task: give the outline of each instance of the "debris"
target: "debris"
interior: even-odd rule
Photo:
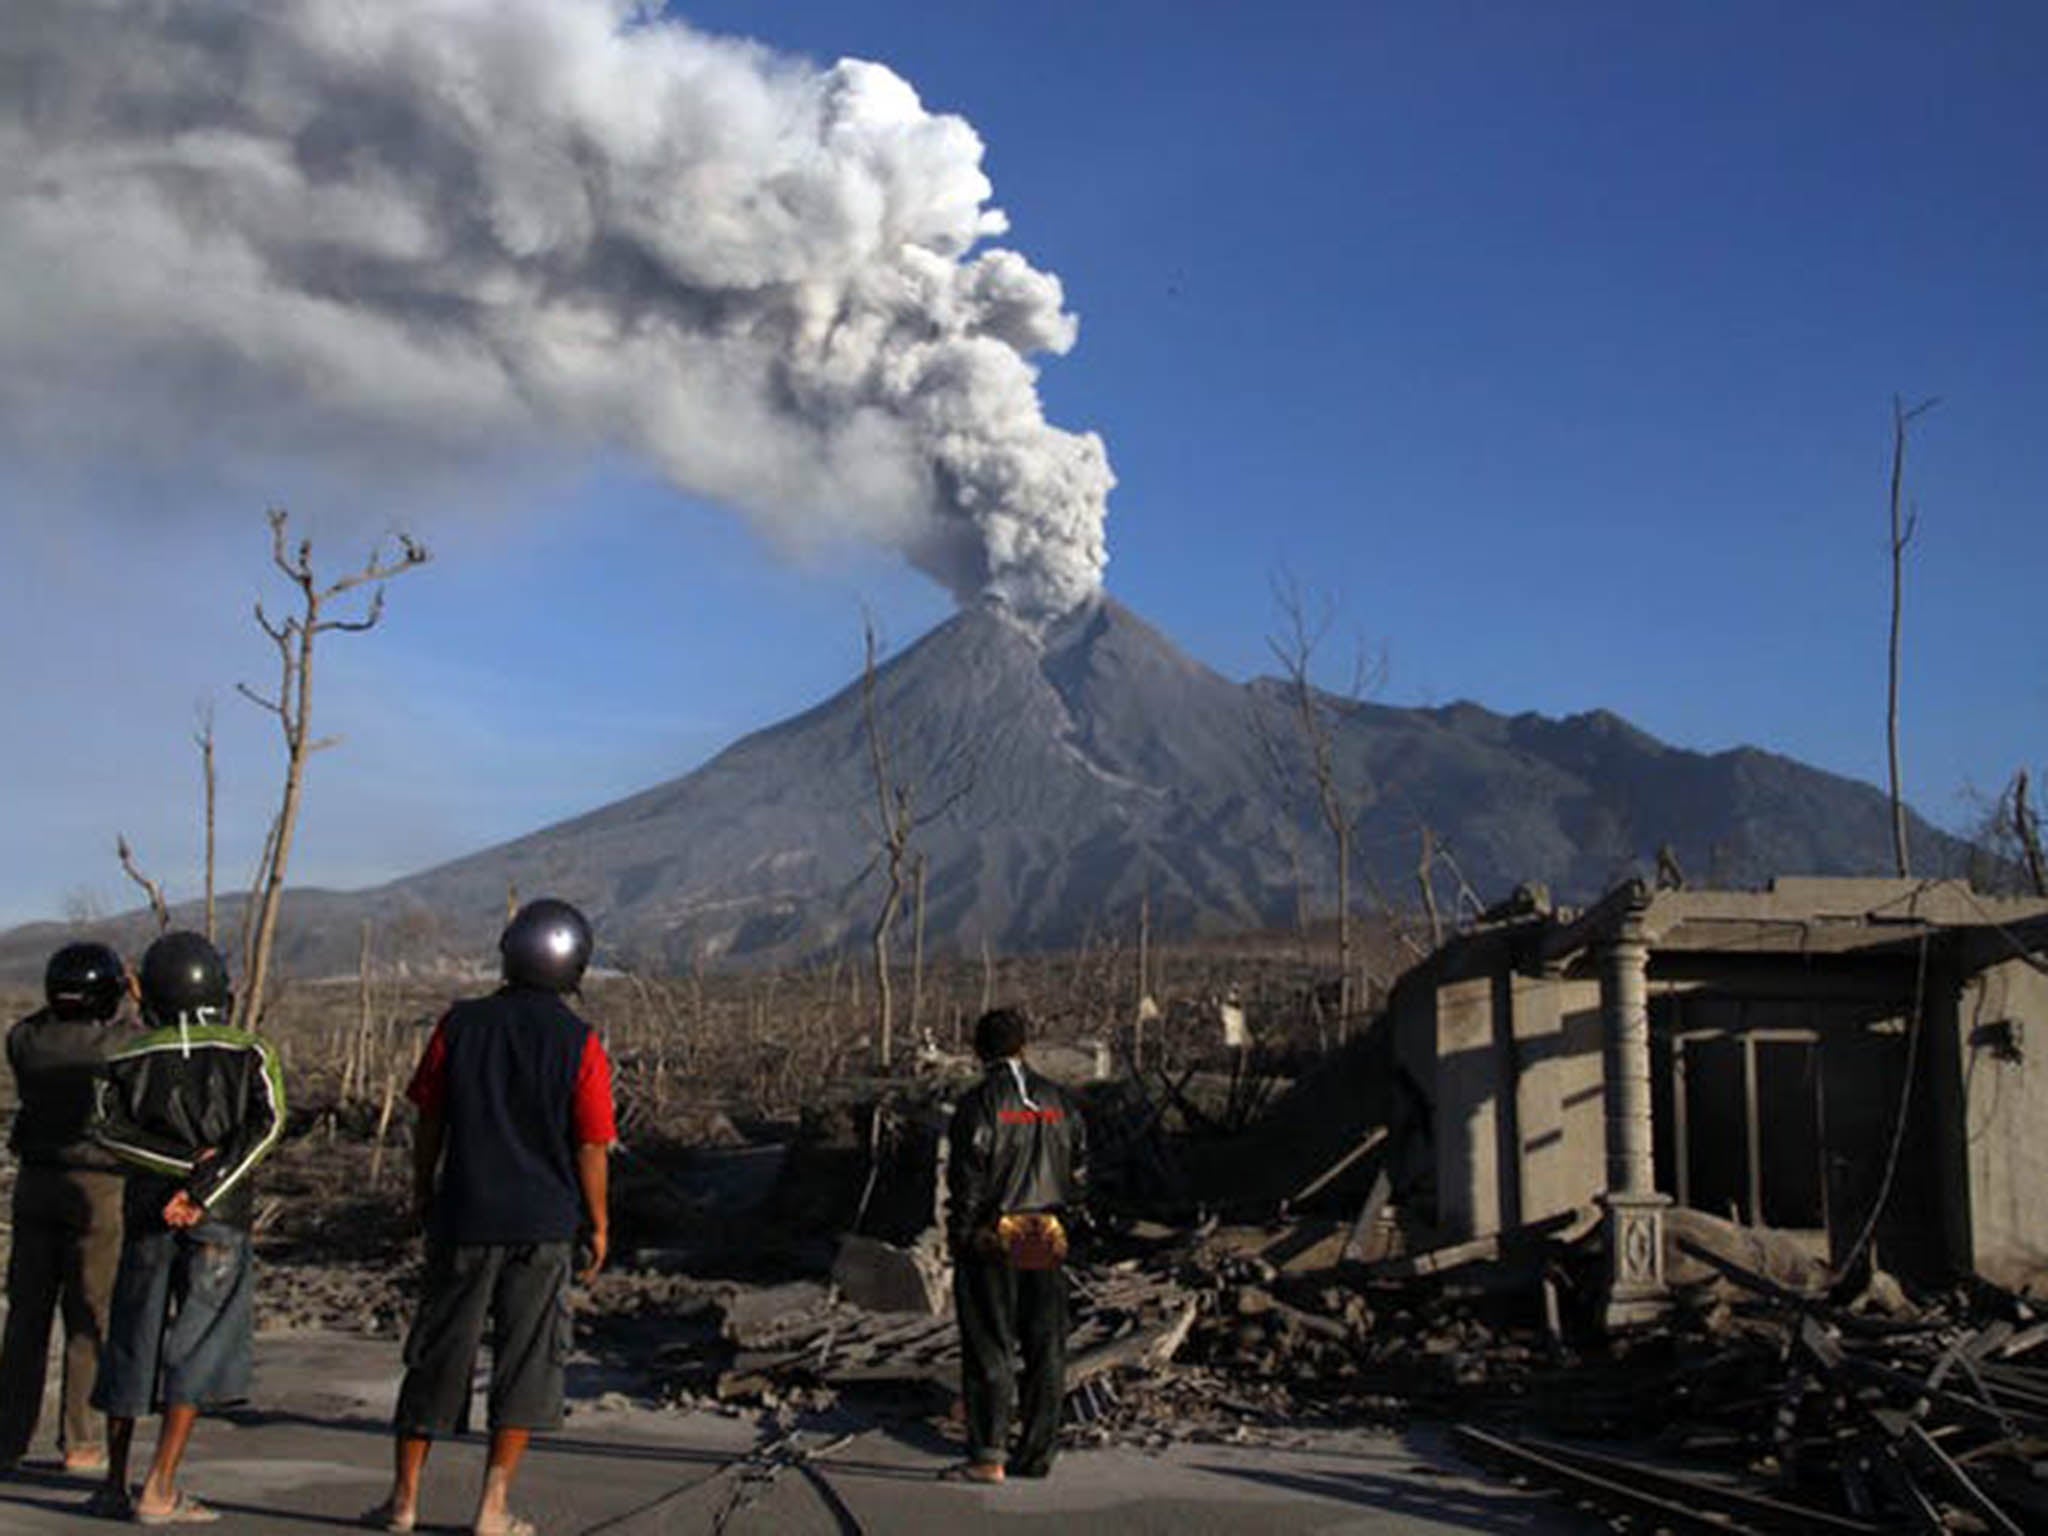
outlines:
[[[855,1234],[843,1237],[832,1270],[832,1282],[846,1300],[865,1310],[889,1313],[915,1313],[935,1317],[947,1309],[952,1271],[932,1230],[913,1245],[902,1246]]]

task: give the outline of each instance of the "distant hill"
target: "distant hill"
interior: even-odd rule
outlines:
[[[894,772],[936,816],[917,835],[927,860],[927,943],[940,949],[1057,947],[1133,921],[1142,900],[1162,935],[1289,923],[1300,870],[1320,907],[1330,902],[1335,871],[1278,682],[1235,683],[1204,667],[1119,603],[1102,598],[1036,637],[993,608],[963,610],[877,670],[874,697]],[[579,817],[378,888],[352,893],[295,891],[287,903],[282,964],[300,976],[352,969],[362,919],[375,920],[381,951],[429,961],[488,958],[509,891],[563,894],[588,908],[613,952],[642,964],[784,962],[863,942],[880,897],[873,845],[874,793],[860,679],[813,709],[742,739],[695,771]],[[1356,840],[1356,899],[1413,903],[1420,828],[1428,824],[1476,896],[1490,902],[1521,882],[1544,881],[1560,901],[1586,901],[1670,845],[1695,883],[1758,884],[1774,875],[1883,873],[1890,847],[1887,799],[1876,789],[1750,747],[1709,755],[1669,747],[1604,710],[1571,717],[1503,716],[1466,702],[1429,710],[1329,700],[1338,773],[1365,798]],[[0,974],[24,975],[61,930],[41,924],[0,936]],[[1915,819],[1911,830],[1918,868],[1951,873],[1963,868],[1963,845]],[[1448,909],[1457,889],[1448,871],[1439,886]]]

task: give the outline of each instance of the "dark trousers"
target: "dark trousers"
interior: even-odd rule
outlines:
[[[7,1274],[8,1317],[0,1352],[0,1463],[19,1460],[29,1449],[42,1406],[53,1319],[61,1312],[64,1329],[59,1449],[65,1452],[105,1443],[89,1401],[107,1330],[110,1301],[121,1244],[122,1177],[118,1173],[27,1164],[20,1168],[12,1205],[12,1241]]]
[[[959,1258],[954,1274],[954,1296],[962,1343],[962,1382],[971,1460],[1043,1471],[1053,1459],[1063,1400],[1068,1326],[1067,1282],[1063,1270],[1015,1271],[998,1258],[971,1252]],[[1018,1429],[1014,1453],[1008,1449],[1013,1416]]]
[[[568,1241],[518,1244],[452,1244],[429,1239],[422,1301],[404,1348],[405,1372],[394,1417],[398,1434],[434,1438],[452,1434],[466,1415],[476,1357],[489,1324],[492,1356],[489,1428],[548,1431],[559,1427],[563,1416],[565,1363],[572,1339],[567,1296],[573,1248]]]

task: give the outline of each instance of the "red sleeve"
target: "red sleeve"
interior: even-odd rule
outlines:
[[[424,1113],[440,1115],[445,1104],[447,1048],[443,1025],[437,1024],[407,1089],[407,1098]]]
[[[576,1080],[572,1105],[572,1120],[575,1139],[579,1144],[609,1146],[618,1140],[613,1104],[611,1064],[596,1033],[592,1031],[587,1037]]]

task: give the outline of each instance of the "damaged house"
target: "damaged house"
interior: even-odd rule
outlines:
[[[1819,1258],[1839,1265],[1867,1244],[1887,1270],[1928,1282],[1971,1272],[2007,1286],[2048,1285],[2048,904],[1987,897],[1958,881],[1782,878],[1762,892],[1655,890],[1631,881],[1576,915],[1525,897],[1450,942],[1399,980],[1389,1001],[1390,1044],[1428,1135],[1408,1138],[1405,1213],[1445,1244],[1485,1237],[1594,1206],[1603,1212],[1609,1258],[1607,1319],[1618,1326],[1657,1315],[1664,1292],[1666,1212],[1675,1205],[1792,1235]]]

